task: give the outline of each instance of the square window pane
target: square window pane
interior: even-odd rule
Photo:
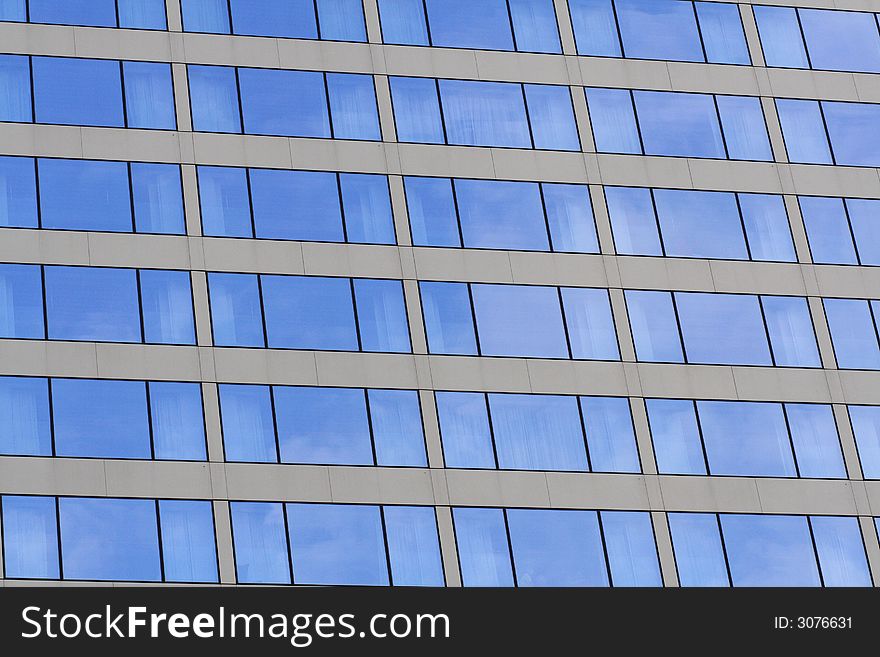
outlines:
[[[413,242],[417,246],[461,247],[461,241],[452,184],[452,180],[443,178],[405,177],[404,181],[409,219]]]
[[[361,0],[317,0],[317,7],[321,38],[328,40],[339,40],[361,42],[366,42],[366,30],[363,6]]]
[[[496,50],[510,50],[514,49],[507,3],[503,0],[425,0],[431,37],[434,46]]]
[[[785,406],[800,477],[819,478],[847,478],[846,469],[843,461],[839,437],[831,406],[818,404],[789,404]]]
[[[834,102],[822,101],[822,107],[836,164],[851,166],[880,167],[880,136],[875,129],[880,121],[880,105],[875,104]]]
[[[43,289],[41,275],[41,267],[37,265],[24,265],[0,264],[0,338],[28,338],[45,339],[43,307]]]
[[[761,301],[776,367],[819,367],[821,363],[811,317],[806,299],[799,297],[762,296]]]
[[[141,270],[140,275],[140,282],[143,317],[144,341],[148,343],[165,344],[182,344],[191,345],[196,343],[190,273],[185,271]]]
[[[674,548],[676,565],[681,587],[730,587],[724,550],[721,540],[716,514],[688,513],[667,513]]]
[[[708,61],[714,63],[747,65],[751,63],[738,5],[734,4],[711,2],[694,2],[698,17],[700,33],[702,37]]]
[[[402,284],[399,280],[354,279],[354,291],[356,300],[358,328],[361,341],[361,347],[364,351],[402,353],[412,352]]]
[[[614,238],[616,253],[623,255],[647,255],[662,256],[663,252],[651,189],[606,186],[604,190]]]
[[[161,0],[117,0],[117,8],[119,19],[119,26],[123,28],[129,28],[159,30],[165,30],[167,26],[165,11],[165,3]]]
[[[123,62],[127,123],[129,128],[176,130],[175,107],[170,64],[145,62]]]
[[[233,462],[278,462],[274,418],[269,386],[222,384],[218,386],[223,437],[226,460]]]
[[[553,250],[558,252],[599,253],[599,247],[589,190],[585,185],[541,183],[542,190],[551,237]]]
[[[459,212],[464,246],[470,248],[488,248],[518,250],[550,251],[550,247],[539,185],[535,183],[461,179],[454,181],[456,200]]]
[[[208,279],[213,339],[215,346],[266,347],[264,334],[263,317],[258,278],[256,275],[217,273],[208,273]]]
[[[436,392],[435,394],[446,468],[469,468],[494,469],[496,465],[485,397],[482,393],[450,392]]]
[[[557,288],[536,286],[473,284],[472,288],[476,321],[479,333],[482,356],[511,356],[545,358],[569,358],[569,352],[566,340]]]
[[[561,45],[556,20],[555,8],[552,0],[508,0],[516,43],[517,51],[552,53],[561,53]]]
[[[183,582],[214,583],[218,582],[218,572],[212,503],[207,501],[161,500],[159,503],[165,580],[169,582]]]
[[[427,467],[427,460],[418,392],[410,390],[368,390],[371,423],[375,443],[376,463],[381,466],[398,466]]]
[[[153,382],[148,384],[150,404],[150,417],[152,426],[155,458],[161,460],[190,460],[203,461],[207,459],[206,450],[205,424],[203,412],[201,385],[197,383]]]
[[[381,137],[374,83],[372,75],[334,73],[326,73],[332,123],[333,137],[337,139],[369,140],[380,141]]]
[[[419,0],[378,0],[378,7],[381,19],[381,26],[383,42],[387,44],[418,45],[429,46],[429,40],[423,2]]]
[[[717,95],[716,99],[729,159],[772,162],[773,156],[760,98],[753,97]]]
[[[464,587],[510,587],[514,585],[510,551],[503,509],[453,508],[454,527],[463,583]]]
[[[576,126],[570,88],[566,86],[526,84],[524,89],[528,107],[528,117],[531,125],[535,148],[551,150],[580,151],[580,142]]]
[[[247,169],[242,168],[197,166],[202,228],[205,236],[241,237],[253,237]]]
[[[251,169],[249,173],[256,236],[260,238],[285,240],[344,242],[344,235],[337,177],[336,173],[261,169]]]
[[[752,365],[771,365],[772,361],[758,297],[751,295],[696,293],[674,293],[688,362],[702,364]]]
[[[194,131],[230,133],[242,133],[242,128],[236,71],[233,67],[187,65],[193,127]]]
[[[123,162],[53,159],[40,158],[38,162],[40,190],[40,207],[42,227],[50,229],[127,232],[133,232],[132,212],[128,164]]]
[[[693,6],[690,2],[671,2],[667,0],[615,0],[615,6],[626,57],[701,62],[705,61]]]
[[[620,360],[616,331],[611,311],[608,291],[604,289],[572,288],[562,288],[561,292],[572,358],[579,359]]]
[[[835,354],[838,366],[843,369],[880,369],[880,352],[875,326],[868,303],[862,300],[848,299],[829,299],[823,300],[826,315],[828,322]]]
[[[190,32],[197,32],[226,34],[230,33],[230,26],[229,7],[226,0],[181,0],[182,17],[184,30]]]
[[[578,54],[583,55],[614,57],[621,57],[620,43],[614,9],[613,0],[569,0],[568,4],[571,16],[577,47]]]
[[[91,126],[124,127],[124,118],[120,63],[113,60],[82,59],[50,57],[32,57],[36,119],[38,123]]]
[[[702,440],[693,402],[689,400],[661,399],[647,399],[646,403],[651,435],[658,471],[662,474],[686,474],[703,475],[707,474]]]
[[[858,518],[850,517],[825,517],[813,516],[810,520],[823,579],[823,586],[828,587],[872,587],[872,581],[868,566],[866,553]]]
[[[636,121],[631,91],[618,89],[585,88],[593,134],[597,151],[603,153],[641,154],[643,152],[641,139]]]
[[[752,259],[764,261],[797,262],[786,209],[781,195],[742,194],[738,196]]]
[[[868,199],[846,199],[845,203],[849,214],[850,223],[856,242],[860,263],[864,265],[880,265],[880,200]]]
[[[815,69],[872,73],[880,73],[880,35],[875,15],[871,13],[852,11],[835,11],[799,8],[798,12],[802,28],[809,52],[811,65]]]
[[[856,442],[863,474],[866,479],[880,479],[880,407],[874,406],[858,406],[852,405],[847,407]]]
[[[283,584],[291,584],[288,546],[285,526],[283,505],[279,503],[230,502],[230,508],[236,567],[236,578],[238,583]]]
[[[131,163],[132,187],[135,212],[135,223],[138,232],[149,233],[186,235],[180,167],[176,165],[160,164]]]
[[[286,70],[240,68],[239,81],[245,134],[286,136],[293,137],[331,137],[331,132],[323,74],[319,72]]]
[[[632,417],[629,402],[626,398],[597,397],[580,397],[580,403],[583,415],[592,470],[596,472],[625,472],[636,473],[641,471],[641,467],[634,433]]]
[[[662,586],[657,550],[654,537],[651,515],[646,512],[615,512],[601,511],[602,529],[606,546],[612,581],[614,587],[658,587]]]
[[[432,507],[386,506],[384,510],[384,517],[393,582],[394,586],[444,586],[444,579],[435,512]]]
[[[682,346],[677,319],[670,292],[625,290],[625,297],[638,361],[646,362],[663,362],[680,363],[684,362]]]
[[[347,241],[354,243],[385,244],[397,244],[392,213],[388,177],[384,175],[341,173],[339,177],[344,211]]]
[[[748,260],[748,254],[736,197],[733,193],[662,189],[655,189],[654,196],[667,257],[720,258],[738,260]]]
[[[643,91],[634,91],[633,95],[644,145],[645,154],[650,155],[711,158],[727,158],[725,150],[713,97],[707,94]]]
[[[533,147],[521,84],[494,82],[455,80],[440,80],[439,85],[448,144],[452,145],[528,148]]]
[[[471,305],[467,284],[459,283],[429,282],[420,282],[419,286],[429,349],[432,354],[477,355],[478,351]]]
[[[437,144],[446,143],[446,135],[441,114],[436,81],[432,79],[390,76],[389,80],[391,89],[398,142],[405,142]]]
[[[789,160],[794,163],[827,164],[832,164],[832,158],[821,110],[818,101],[776,99],[776,105]]]
[[[798,68],[810,68],[804,45],[802,33],[797,14],[798,9],[790,7],[754,6],[753,9],[760,36],[762,48],[767,66]]]

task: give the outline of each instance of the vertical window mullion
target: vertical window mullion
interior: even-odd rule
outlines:
[[[387,536],[387,530],[384,505],[377,505],[379,510],[383,542],[389,586],[394,586],[393,575],[390,553]]]
[[[439,83],[439,79],[435,78],[434,80],[438,103],[438,108],[441,120],[441,128],[442,128],[444,144],[449,144],[443,102],[443,98]]]
[[[837,165],[837,159],[833,143],[830,136],[830,132],[828,128],[827,121],[825,114],[822,100],[817,100],[819,108],[820,116],[821,117],[830,155],[832,160],[832,164]]]
[[[519,587],[516,567],[508,518],[508,509],[503,507],[502,511],[506,536],[508,545],[508,551],[512,577],[513,581],[513,585],[516,589]]]
[[[751,249],[750,241],[746,227],[740,200],[740,193],[734,193],[734,196],[740,221],[740,225],[743,233],[744,242],[746,246],[746,250],[749,261],[754,260]]]
[[[35,186],[37,221],[39,230],[43,228],[42,219],[42,214],[41,191],[40,182],[39,159],[38,157],[34,157]]]
[[[270,401],[270,409],[272,417],[272,423],[276,452],[276,463],[283,463],[280,446],[280,437],[278,427],[275,394],[275,385],[269,385]]]
[[[659,240],[661,249],[662,256],[666,257],[667,255],[662,227],[659,220],[659,213],[657,207],[654,188],[649,188],[648,190],[650,198]]]
[[[770,351],[772,366],[777,366],[777,361],[774,346],[770,334],[763,303],[763,295],[756,295],[758,299],[762,322],[769,351]]]
[[[528,101],[525,90],[525,85],[521,83],[515,83],[520,86],[521,92],[527,124],[527,128],[529,132],[530,142],[530,147],[535,150],[536,146],[535,145],[534,132],[532,128]]]
[[[792,458],[795,468],[795,472],[797,479],[802,477],[799,466],[791,428],[786,403],[781,403],[784,421],[788,435],[790,448],[791,448]],[[838,443],[839,441],[839,435],[838,437]]]
[[[318,8],[318,0],[313,0],[313,8],[315,17],[316,31],[318,40],[322,40],[321,29],[320,16]]]
[[[482,350],[477,320],[476,315],[476,311],[472,288],[472,283],[465,283],[468,292],[473,328],[477,350],[477,356],[482,356]]]
[[[795,13],[799,30],[801,36],[805,54],[807,59],[808,65],[811,70],[813,69],[813,65],[811,60],[809,44],[807,42],[800,15],[799,8],[794,8]]]
[[[596,515],[598,523],[600,538],[605,564],[609,587],[613,588],[614,587],[612,574],[609,555],[608,554],[607,543],[605,538],[604,525],[602,519],[602,511],[593,511]]]
[[[340,211],[340,215],[342,222],[343,240],[344,244],[349,242],[347,225],[347,221],[343,197],[343,193],[341,179],[341,172],[336,172],[335,174],[338,197],[338,202]]]
[[[368,391],[367,389],[363,389],[363,393],[369,432],[373,462],[373,466],[378,466],[378,462],[372,416],[371,406]]]
[[[732,577],[724,534],[720,518],[720,514],[714,514],[716,521],[726,569],[729,587],[733,588],[734,585]]]
[[[325,100],[325,106],[327,110],[328,121],[330,130],[330,138],[335,139],[335,134],[333,117],[332,106],[330,99],[329,86],[326,72],[322,72],[323,83],[325,95],[324,102]],[[375,79],[374,84],[375,86]]]
[[[505,4],[508,18],[512,41],[513,47],[513,51],[518,51],[519,49],[517,43],[516,33],[514,27],[511,10],[509,4],[509,0],[505,0]]]
[[[635,101],[633,90],[627,90],[630,97],[635,125],[640,144],[641,155],[647,155],[640,125],[639,114]],[[592,117],[591,119],[591,127],[592,125]],[[595,138],[595,130],[594,132],[594,140]]]
[[[673,311],[679,336],[680,345],[682,350],[683,360],[685,364],[688,364],[689,360],[683,335],[683,331],[680,317],[677,306],[676,296],[676,292],[669,292],[671,299]]]
[[[450,178],[450,184],[452,192],[453,203],[455,214],[456,224],[461,248],[465,248],[462,226],[461,225],[459,202],[457,197],[456,182],[455,178]]]
[[[255,214],[253,196],[251,173],[251,168],[247,167],[245,170],[245,175],[248,198],[248,202],[250,217],[251,230],[252,232],[251,237],[258,238],[256,228]]]
[[[141,280],[141,273],[140,269],[135,270],[139,318],[140,334],[140,341],[143,345],[145,342],[145,329],[143,305],[143,300]]]
[[[815,563],[820,582],[820,587],[825,588],[825,579],[823,574],[814,532],[812,525],[812,518],[808,515],[805,516],[807,522],[813,551],[815,560]]]
[[[121,59],[118,63],[119,67],[121,90],[121,94],[123,114],[123,126],[127,128],[129,125],[127,104],[125,82],[124,63]]]
[[[128,187],[131,216],[131,232],[136,234],[137,230],[135,213],[136,213],[133,183],[133,179],[132,162],[126,162]]]
[[[160,581],[166,582],[165,564],[162,535],[160,506],[158,498],[157,500],[153,500],[154,504],[157,530],[157,545],[160,569]]]
[[[723,123],[721,117],[716,94],[711,94],[712,99],[719,130],[721,137],[725,155],[725,159],[731,160],[728,146]]]
[[[55,437],[55,421],[53,395],[53,381],[52,377],[47,377],[47,385],[49,410],[49,422],[51,445],[51,454],[53,457],[57,456],[56,442]]]
[[[263,295],[262,278],[262,274],[256,274],[261,318],[263,337],[264,343],[263,348],[269,348],[268,339],[267,319],[266,316],[264,299]]]
[[[488,393],[481,393],[484,398],[484,402],[486,410],[491,442],[495,464],[496,469],[500,470],[500,462],[498,457],[496,441],[495,437],[494,424],[492,416]]]
[[[63,553],[61,523],[60,502],[60,498],[56,496],[54,497],[55,505],[57,546],[57,551],[59,571],[59,579],[63,581],[65,578],[64,574]]]
[[[283,520],[285,536],[285,541],[287,549],[287,558],[291,585],[296,585],[292,555],[292,546],[288,515],[287,503],[281,502]]]
[[[355,287],[355,278],[349,278],[350,290],[355,325],[355,329],[357,340],[358,352],[363,351],[363,347],[360,326],[357,298]]]
[[[425,23],[426,32],[428,40],[428,45],[433,47],[433,42],[431,30],[430,21],[428,15],[427,4],[427,0],[422,0],[423,12]]]
[[[616,0],[610,0],[612,8],[612,12],[613,16],[619,45],[621,54],[623,58],[627,57],[622,39],[622,35],[620,27],[620,23],[616,6]]]
[[[567,324],[567,320],[562,292],[562,288],[557,286],[556,288],[558,301],[561,315],[565,339],[569,359],[574,359],[569,329]]]
[[[695,2],[691,1],[691,4],[694,16],[698,37],[700,41],[701,49],[703,57],[703,62],[708,64],[708,58],[705,44],[700,23],[699,16],[696,9]]]
[[[588,472],[593,472],[593,468],[591,460],[589,445],[589,440],[586,428],[586,424],[585,417],[581,401],[581,396],[576,396],[576,400],[581,428],[583,437],[583,441],[586,455]]]
[[[698,433],[698,437],[700,441],[701,451],[703,456],[706,473],[707,476],[712,476],[712,471],[711,466],[709,461],[703,432],[701,419],[697,402],[697,400],[692,400],[692,405]]]
[[[549,220],[544,192],[544,182],[537,183],[543,214],[545,230],[547,235],[549,248],[550,252],[554,252],[555,248],[553,242],[552,232],[550,228]],[[592,203],[591,194],[590,196],[590,203]]]
[[[147,417],[147,428],[150,441],[150,450],[151,460],[156,460],[155,439],[153,428],[151,400],[151,390],[150,392],[151,384],[148,382],[144,382]]]
[[[246,131],[243,113],[243,100],[241,96],[241,90],[239,68],[237,65],[234,69],[235,84],[240,124],[240,130],[239,134],[247,134]]]

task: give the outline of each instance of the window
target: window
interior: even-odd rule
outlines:
[[[0,227],[11,227],[34,228],[38,226],[37,194],[34,161],[30,158],[8,157],[0,157]]]
[[[605,187],[605,193],[617,253],[623,255],[653,255],[657,256],[764,260],[792,262],[796,261],[786,210],[781,196],[771,195],[660,189]]]
[[[552,0],[478,0],[471,2],[459,0],[385,0],[380,0],[379,5],[384,43],[395,44],[466,48],[493,50],[516,50],[528,52],[560,53],[561,49]]]
[[[638,360],[650,362],[685,362],[695,364],[760,365],[787,367],[820,367],[818,349],[806,299],[799,297],[779,297],[732,294],[641,291],[627,290],[625,294]]]
[[[760,100],[754,97],[672,92],[587,88],[586,93],[596,145],[598,152],[765,161],[772,161],[773,157]]]
[[[217,346],[262,347],[291,349],[395,352],[407,353],[411,348],[401,281],[290,276],[208,273],[214,342]]]
[[[464,586],[553,586],[638,586],[643,587],[662,586],[650,514],[642,512],[581,511],[565,510],[453,508],[453,518]]]
[[[402,142],[428,143],[475,146],[577,151],[580,147],[569,89],[561,86],[461,80],[435,80],[419,78],[391,77],[390,81],[398,140]]]
[[[607,360],[619,360],[617,340],[607,291],[587,288],[559,288],[536,286],[421,282],[420,287],[429,346],[431,353]]]
[[[848,409],[849,416],[856,442],[863,474],[866,479],[880,479],[880,407],[850,405]]]
[[[414,245],[425,246],[598,253],[599,249],[588,187],[583,185],[433,178],[404,177],[408,210]]]
[[[837,299],[827,298],[823,302],[838,366],[842,369],[880,369],[880,347],[878,343],[876,320],[878,310],[876,301],[870,301],[851,299]]]
[[[159,30],[166,30],[165,3],[161,0],[17,0],[11,3],[7,2],[0,6],[0,20],[27,21],[38,23]]]
[[[239,237],[256,237],[262,239],[396,244],[387,176],[381,175],[235,168],[199,166],[198,173],[203,231],[206,236]]]
[[[880,120],[880,105],[863,103],[781,99],[777,99],[776,104],[790,161],[798,163],[872,167],[880,166],[880,139],[871,128]]]
[[[627,399],[611,398],[516,394],[491,394],[459,392],[435,392],[446,466],[460,468],[617,472],[641,472],[629,406]]]
[[[444,586],[444,581],[435,514],[433,507],[407,507],[331,504],[298,504],[231,502],[230,507],[232,520],[238,583],[321,585],[424,586]]]
[[[873,73],[880,73],[880,33],[875,15],[865,12],[783,7],[756,6],[754,10],[767,66]]]
[[[329,138],[377,141],[381,139],[373,81],[370,75],[287,70],[188,65],[193,124],[195,131],[300,137]]]
[[[219,388],[226,457],[229,461],[426,467],[427,463],[418,392],[403,390],[377,390],[239,385],[221,384]]]
[[[212,506],[209,501],[157,500],[93,498],[2,496],[5,577],[12,579],[60,579],[73,580],[148,582],[193,582],[214,583],[219,581]]]
[[[362,3],[356,0],[250,0],[182,0],[181,7],[185,31],[305,39],[317,39],[366,42],[366,31]]]
[[[583,55],[734,64],[749,64],[750,60],[738,6],[732,3],[696,2],[673,0],[568,0],[579,54]]]
[[[789,587],[800,586],[872,586],[863,540],[857,519],[853,517],[669,513],[668,518],[681,586]]]
[[[826,405],[808,404],[674,400],[670,399],[650,399],[646,402],[658,469],[662,474],[676,474],[832,478],[847,478],[838,435],[831,407]]]

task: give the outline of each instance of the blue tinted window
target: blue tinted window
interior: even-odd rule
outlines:
[[[621,57],[620,42],[618,36],[617,24],[612,0],[568,0],[576,41],[578,54],[585,55],[616,57]]]
[[[297,504],[287,504],[290,550],[296,584],[389,585],[389,579],[379,506]]]
[[[234,34],[298,38],[318,38],[314,1],[310,0],[288,0],[281,2],[274,0],[255,1],[251,0],[229,0]]]
[[[713,514],[685,513],[668,513],[668,518],[680,585],[684,587],[730,587],[724,550],[721,539],[717,517]]]
[[[396,240],[387,176],[381,175],[343,173],[339,175],[345,219],[347,241],[356,243],[395,244]]]
[[[0,227],[15,227],[36,228],[38,223],[37,213],[36,177],[33,159],[17,157],[0,157]]]
[[[142,62],[123,62],[127,124],[130,128],[144,128],[174,130],[176,126],[175,107],[173,93],[170,64]]]
[[[6,21],[25,22],[27,18],[26,0],[0,0],[0,20]]]
[[[36,122],[41,123],[92,126],[124,127],[124,115],[119,62],[106,60],[41,57],[32,57]]]
[[[575,471],[585,471],[589,469],[585,450],[583,430],[576,398],[558,396],[489,394],[489,403],[499,466],[503,469]]]
[[[801,8],[797,10],[809,52],[811,67],[817,69],[874,73],[880,73],[880,34],[875,16],[870,13],[847,11],[832,11]]]
[[[173,344],[195,344],[195,331],[193,315],[193,305],[189,271],[180,271],[142,270],[140,274],[140,289],[143,318],[144,341],[148,343]]]
[[[880,119],[880,105],[873,104],[833,102],[823,101],[822,105],[835,162],[842,165],[875,167],[880,166],[880,135],[876,129]]]
[[[755,97],[717,95],[716,100],[724,135],[728,158],[742,160],[773,161],[773,156],[760,99]]]
[[[368,394],[377,465],[427,467],[427,461],[418,392],[407,390],[369,390]]]
[[[549,251],[549,244],[540,189],[537,183],[509,182],[490,180],[456,180],[454,184],[460,219],[464,247]]]
[[[606,187],[604,189],[615,243],[616,253],[624,255],[664,255],[660,239],[651,190],[642,188]]]
[[[254,134],[306,137],[331,137],[331,132],[323,74],[319,72],[243,68],[238,71],[245,134]]]
[[[60,579],[58,540],[55,498],[46,497],[2,496],[2,507],[3,552],[5,576],[11,578],[40,579]]]
[[[561,49],[553,0],[508,0],[516,44],[516,49],[520,51],[560,53]]]
[[[831,407],[827,405],[811,404],[786,404],[785,408],[800,477],[845,478],[846,474],[836,425]]]
[[[43,228],[103,231],[131,232],[133,228],[128,166],[122,162],[50,159],[39,159],[39,171],[41,220]]]
[[[427,46],[429,42],[423,0],[378,0],[378,6],[381,18],[381,25],[383,41],[389,44],[422,45]]]
[[[507,512],[511,546],[516,572],[518,586],[608,586],[608,578],[597,514],[593,511],[579,511],[531,509],[511,509]]]
[[[254,221],[257,237],[270,239],[344,242],[344,235],[336,174],[322,172],[252,169],[249,173],[252,197]]]
[[[796,163],[832,164],[832,158],[819,104],[817,101],[777,99],[776,106],[785,142],[789,160]]]
[[[749,194],[738,194],[741,211],[751,254],[753,260],[795,262],[796,257],[786,210],[782,197],[777,195]]]
[[[282,463],[299,463],[373,465],[373,455],[365,396],[363,390],[295,387],[278,387],[273,390]],[[271,430],[271,426],[260,426],[261,433]]]
[[[513,39],[506,0],[425,0],[431,37],[433,45],[438,46],[500,50],[513,50]]]
[[[502,509],[453,508],[455,531],[463,585],[467,587],[490,587],[513,586],[514,581],[504,513]]]
[[[675,298],[688,362],[708,364],[716,363],[738,365],[772,365],[771,356],[757,296],[745,295],[697,293],[676,293]]]
[[[358,0],[317,0],[317,9],[321,35],[321,39],[336,40],[345,40],[361,42],[366,42],[366,29],[362,2]]]
[[[332,122],[333,138],[340,139],[380,140],[381,137],[373,78],[369,75],[334,73],[326,73]]]
[[[508,83],[456,80],[439,80],[447,139],[447,143],[457,145],[531,148],[532,144],[522,88],[519,84]]]
[[[659,472],[665,474],[707,474],[699,427],[695,411],[694,402],[688,400],[648,399],[646,403],[654,451]]]
[[[43,313],[43,293],[40,267],[35,265],[22,265],[0,264],[0,337],[9,338],[32,338],[43,339],[45,335]]]
[[[242,583],[290,584],[290,571],[283,505],[279,503],[230,502],[230,508],[235,555],[237,582]]]
[[[586,92],[591,122],[597,152],[632,154],[642,154],[642,145],[636,121],[631,92],[627,90],[614,89],[586,88]]]
[[[444,586],[444,580],[435,512],[431,507],[388,506],[383,509],[392,577],[395,586]]]
[[[131,167],[132,189],[135,212],[135,223],[138,232],[166,234],[186,234],[182,194],[180,168],[174,165],[160,164],[132,163]]]
[[[219,385],[219,393],[222,428],[226,459],[230,461],[253,462],[278,462],[272,404],[269,387],[252,385]],[[284,413],[285,409],[278,407],[279,415]]]
[[[481,354],[487,356],[515,356],[545,358],[565,358],[569,356],[557,289],[552,287],[476,284],[472,288],[475,315],[480,338]]]
[[[149,500],[70,498],[60,498],[59,503],[63,571],[66,579],[137,581],[161,581],[161,574],[156,507],[156,502]]]
[[[645,154],[692,157],[721,158],[726,157],[714,101],[712,95],[664,92],[634,91],[633,95],[644,145]]]
[[[492,469],[496,466],[485,396],[481,393],[436,392],[436,400],[446,468],[475,468]]]
[[[762,296],[761,300],[775,365],[785,367],[818,367],[821,365],[811,317],[806,299],[799,297]]]
[[[635,438],[628,399],[622,398],[580,397],[580,403],[583,415],[592,470],[598,472],[640,472],[641,468]]]
[[[410,337],[401,281],[388,280],[354,279],[354,290],[357,307],[357,318],[362,350],[378,352],[397,352],[402,353],[411,351]]]
[[[40,455],[47,456],[52,454],[52,446],[50,428],[48,383],[46,379],[38,378],[0,377],[0,416],[5,420],[0,426],[0,454],[11,455]]]
[[[443,178],[404,177],[409,220],[414,244],[418,246],[443,246],[454,247],[461,246],[455,201],[453,195],[452,180]]]
[[[652,362],[684,362],[681,340],[671,295],[667,292],[626,290],[625,295],[631,328],[638,360]]]
[[[730,4],[711,2],[695,2],[699,23],[700,32],[702,36],[707,60],[714,63],[737,64],[747,64],[751,62],[739,11],[739,7],[735,4]]]
[[[226,0],[181,0],[181,5],[183,24],[185,31],[216,33],[226,34],[230,32],[229,13],[229,8]]]
[[[880,201],[865,199],[846,199],[846,205],[852,230],[855,237],[860,263],[864,265],[880,265]]]
[[[858,519],[853,517],[824,517],[814,516],[809,519],[812,529],[824,587],[869,587],[873,585],[868,567],[866,554]]]
[[[159,30],[165,30],[167,26],[165,12],[165,3],[161,0],[117,0],[117,8],[120,27]]]
[[[857,445],[863,474],[866,479],[880,479],[880,407],[868,406],[848,406],[850,420]]]
[[[48,339],[126,342],[141,342],[142,338],[138,303],[137,272],[131,269],[47,266],[45,270]]]
[[[212,583],[218,581],[217,559],[212,504],[207,501],[194,501],[160,500],[159,505],[164,573],[166,582],[201,582]]]
[[[442,144],[446,142],[446,135],[441,114],[436,81],[432,79],[391,76],[389,80],[394,108],[395,123],[398,141],[435,144]]]
[[[21,122],[33,122],[31,99],[31,84],[29,58],[25,56],[0,55],[0,121]]]
[[[796,472],[788,431],[782,405],[766,403],[698,401],[697,405],[710,473],[720,475],[794,477]]]
[[[242,168],[198,166],[199,195],[203,233],[207,236],[252,237],[251,215],[248,185],[248,171]]]
[[[420,282],[420,291],[427,337],[430,352],[436,354],[477,355],[477,343],[470,299],[467,285],[458,283]]]
[[[804,516],[721,515],[722,530],[732,579],[734,586],[819,586],[820,581],[807,520]]]
[[[580,151],[580,143],[575,123],[570,88],[561,86],[525,84],[524,89],[528,111],[528,119],[530,123],[535,149]]]
[[[271,276],[265,275],[261,277],[265,309],[268,344],[269,348],[358,350],[358,343],[350,283],[349,279],[294,276]]]
[[[765,61],[768,66],[800,68],[810,68],[804,45],[796,9],[788,7],[754,6],[753,10],[759,31]]]
[[[236,72],[232,67],[187,65],[190,99],[193,127],[195,131],[230,133],[242,133],[242,128]]]
[[[880,369],[880,349],[870,307],[866,301],[849,299],[824,299],[824,305],[838,366],[843,369]]]
[[[590,195],[587,187],[580,185],[543,183],[542,189],[551,238],[554,251],[586,253],[599,253],[599,247]]]
[[[119,381],[56,379],[51,382],[56,453],[60,456],[151,459],[150,431],[145,383],[135,381]]]
[[[607,290],[601,289],[573,288],[562,288],[561,292],[568,336],[572,358],[579,359],[620,360],[616,334]]]
[[[677,2],[650,0],[615,0],[615,6],[626,57],[705,62],[693,6],[691,2]]]
[[[209,273],[208,277],[213,335],[215,346],[223,346],[263,347],[265,343],[258,277],[256,275]]]
[[[117,27],[115,0],[29,0],[30,21],[38,23],[50,23],[74,25],[86,25],[108,27]]]
[[[162,460],[206,460],[205,428],[200,384],[195,383],[149,382],[150,410],[155,458]]]
[[[601,515],[602,525],[613,586],[621,587],[662,587],[662,581],[650,513],[643,512],[614,512],[602,511]]]
[[[658,189],[653,192],[662,233],[666,255],[710,258],[749,259],[736,196],[728,193]]]

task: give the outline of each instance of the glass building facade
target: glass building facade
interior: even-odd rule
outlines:
[[[0,0],[0,579],[5,584],[67,581],[184,584],[518,587],[876,586],[880,572],[880,0],[779,0],[779,4],[692,0]]]

